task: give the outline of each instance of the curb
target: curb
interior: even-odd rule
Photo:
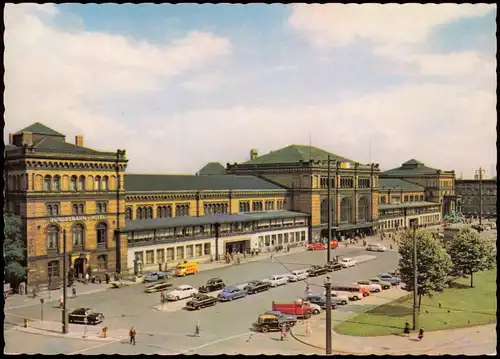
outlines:
[[[24,328],[17,328],[17,331],[25,333],[43,336],[48,336],[61,338],[65,339],[80,340],[95,342],[107,342],[112,343],[121,340],[121,338],[117,338],[109,336],[106,338],[92,337],[82,338],[84,337],[68,336],[63,334],[47,332],[42,329],[34,328],[31,330],[23,330]]]

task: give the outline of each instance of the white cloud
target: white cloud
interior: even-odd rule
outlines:
[[[182,84],[182,87],[189,91],[202,92],[207,92],[215,89],[220,86],[224,81],[223,76],[219,73],[212,73],[210,74],[202,74],[189,80]]]

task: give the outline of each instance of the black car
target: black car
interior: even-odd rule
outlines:
[[[226,287],[226,286],[222,279],[218,278],[212,278],[208,280],[207,279],[206,285],[199,288],[199,292],[202,293],[207,293],[215,291],[220,290]]]
[[[318,305],[323,309],[326,309],[326,298],[325,296],[315,295],[310,295],[302,299],[305,301],[309,301],[311,303]],[[331,307],[332,309],[336,309],[338,304],[339,304],[337,300],[333,297],[331,300]]]
[[[329,272],[335,271],[342,270],[342,267],[343,268],[341,264],[335,261],[331,261],[326,263],[325,266]]]
[[[198,309],[202,308],[215,305],[218,301],[219,300],[215,297],[210,296],[205,294],[195,294],[197,295],[193,296],[191,300],[187,302],[186,307],[186,308],[196,310],[200,310]]]
[[[324,266],[319,265],[315,265],[308,269],[307,268],[307,273],[308,271],[310,277],[314,277],[320,275],[326,274],[328,271],[328,269]]]
[[[86,324],[95,325],[101,323],[104,319],[103,313],[95,313],[92,309],[88,308],[79,308],[70,313],[68,317],[69,323],[85,324],[85,319],[87,319]]]
[[[254,294],[259,292],[266,291],[271,287],[271,283],[257,280],[253,280],[255,281],[250,281],[243,289],[249,294]]]

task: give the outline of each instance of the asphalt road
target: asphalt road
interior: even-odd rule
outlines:
[[[83,342],[78,340],[50,337],[19,332],[14,329],[5,333],[6,345],[5,352],[24,353],[73,353],[78,352],[84,354],[162,354],[187,353],[210,354],[225,353],[229,354],[240,353],[254,354],[263,353],[271,354],[284,353],[317,353],[312,349],[290,339],[285,342],[278,341],[279,334],[251,333],[252,324],[260,313],[271,309],[272,301],[290,302],[304,295],[305,282],[289,284],[261,293],[196,311],[187,311],[182,309],[184,303],[167,303],[165,311],[158,311],[160,293],[147,294],[143,292],[145,284],[140,284],[118,289],[113,289],[72,299],[68,302],[70,310],[80,306],[88,306],[106,315],[105,324],[109,329],[110,336],[115,331],[123,331],[134,325],[138,333],[136,346],[131,346],[126,343],[126,338],[112,343]],[[220,277],[229,285],[242,284],[255,279],[263,279],[275,274],[282,274],[289,270],[302,269],[325,261],[325,251],[308,252],[304,251],[280,257],[272,261],[268,260],[246,263],[199,273],[194,276],[172,279],[173,284],[203,285],[209,278]],[[330,273],[333,284],[349,284],[358,279],[366,279],[396,267],[397,259],[397,252],[371,253],[376,259],[360,264],[356,267]],[[19,325],[25,316],[36,318],[40,316],[40,305],[36,305],[6,311],[6,322]],[[363,309],[364,303],[360,301],[335,309],[335,318],[339,320]],[[334,254],[351,257],[368,254],[364,250],[357,248],[338,248]],[[43,309],[45,320],[59,321],[61,317],[61,310],[47,306]],[[313,293],[323,291],[324,276],[309,279]],[[197,320],[202,328],[201,337],[192,337]],[[30,344],[26,345],[27,338]]]

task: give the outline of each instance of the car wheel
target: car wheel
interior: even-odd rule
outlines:
[[[261,329],[261,330],[263,333],[267,333],[269,330],[267,326],[263,326]]]
[[[360,298],[356,296],[355,295],[354,300],[358,301],[356,300],[360,300]]]
[[[312,313],[315,315],[321,314],[319,313],[321,312],[317,309],[315,309],[315,311],[314,309]]]
[[[380,291],[381,290],[377,288],[375,291],[375,293],[379,293]]]

